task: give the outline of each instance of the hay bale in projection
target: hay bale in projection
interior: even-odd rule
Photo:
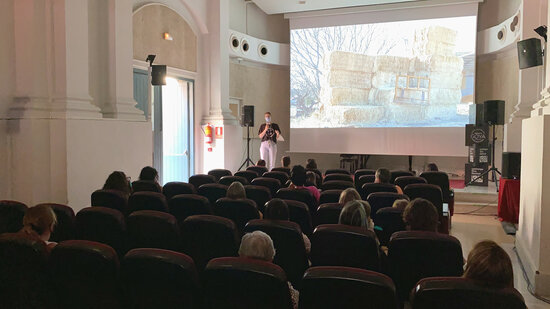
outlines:
[[[345,106],[364,105],[368,105],[369,95],[370,89],[356,88],[325,88],[321,93],[321,102],[326,105],[335,106]]]
[[[388,104],[394,100],[395,92],[395,88],[378,89],[372,88],[369,94],[369,105],[383,106]]]
[[[424,122],[426,117],[425,110],[425,105],[419,104],[403,104],[393,103],[388,105],[388,112],[389,120],[398,124],[411,124]]]
[[[343,70],[338,70],[332,69],[325,73],[326,86],[331,87],[337,88],[341,87],[360,88],[371,88],[372,73],[368,72],[353,71]]]
[[[385,107],[381,106],[362,106],[358,107],[336,106],[327,106],[324,111],[326,115],[330,115],[331,122],[339,123],[344,123],[353,125],[356,124],[361,126],[366,125],[375,124],[384,118],[385,114]]]
[[[457,104],[448,104],[446,105],[432,105],[426,106],[425,110],[425,114],[428,119],[435,120],[447,121],[449,120],[456,119],[457,111]]]
[[[411,58],[382,55],[375,58],[374,69],[375,72],[391,72],[395,74],[406,74],[409,72],[410,62]]]
[[[397,74],[393,72],[386,72],[381,71],[374,73],[372,79],[372,87],[375,88],[386,88],[395,87]]]
[[[462,85],[463,76],[462,72],[432,72],[430,75],[431,87],[434,88],[461,89]]]
[[[415,33],[413,45],[413,55],[420,57],[423,57],[431,55],[442,55],[447,56],[454,55],[456,45],[457,31],[448,28],[437,26],[433,26],[416,31]]]
[[[431,88],[430,91],[430,105],[448,105],[453,104],[455,105],[461,103],[462,94],[460,89],[451,89]]]
[[[324,65],[325,69],[330,70],[345,70],[352,71],[369,72],[373,72],[374,62],[375,57],[366,55],[348,52],[338,51],[334,51],[327,53],[324,57]]]
[[[433,55],[426,60],[429,64],[429,68],[431,72],[462,72],[464,65],[463,59],[459,57],[455,56],[449,56]]]

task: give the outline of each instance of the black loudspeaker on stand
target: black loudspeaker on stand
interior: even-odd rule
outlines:
[[[468,186],[474,183],[478,180],[483,178],[486,175],[490,174],[492,181],[495,183],[497,192],[499,191],[498,178],[502,173],[495,166],[495,143],[497,139],[496,136],[496,125],[504,125],[504,114],[505,102],[500,100],[491,100],[484,102],[483,115],[484,123],[485,123],[492,127],[492,137],[490,145],[491,149],[491,156],[490,160],[491,164],[491,167],[475,178],[470,181],[466,186]]]
[[[243,107],[242,105],[241,116],[241,126],[246,126],[247,128],[247,156],[243,163],[241,165],[238,170],[240,171],[244,166],[248,167],[250,165],[254,165],[254,162],[251,160],[250,155],[250,140],[251,142],[250,133],[250,127],[254,127],[254,106],[250,105],[244,105]]]

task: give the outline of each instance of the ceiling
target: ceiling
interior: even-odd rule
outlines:
[[[290,13],[308,11],[331,9],[352,7],[361,6],[375,5],[397,3],[405,2],[422,1],[420,0],[251,0],[266,13],[272,15],[270,14]]]

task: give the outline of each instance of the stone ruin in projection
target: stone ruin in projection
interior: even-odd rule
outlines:
[[[324,58],[322,82],[320,101],[319,119],[323,119],[325,127],[355,126],[359,127],[372,126],[405,126],[428,125],[434,122],[450,121],[458,116],[462,97],[463,71],[464,66],[463,59],[455,55],[456,31],[442,27],[430,27],[416,31],[412,51],[412,57],[378,56],[371,56],[349,52],[335,51],[326,54]]]

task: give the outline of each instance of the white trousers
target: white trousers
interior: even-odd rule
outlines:
[[[262,143],[261,141],[260,151],[260,155],[261,159],[266,161],[266,167],[267,165],[269,171],[275,167],[275,162],[277,151],[277,144],[272,141],[263,141]]]

